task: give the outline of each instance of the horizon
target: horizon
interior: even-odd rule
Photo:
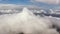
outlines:
[[[10,4],[21,5],[32,5],[40,7],[43,7],[48,9],[49,8],[60,7],[60,4],[54,3],[56,4],[52,3],[48,3],[44,1],[44,2],[39,1],[41,2],[37,2],[40,0],[0,0],[0,4]],[[50,1],[53,2],[53,0]],[[49,1],[48,0],[48,2],[49,2]],[[55,0],[55,2],[56,2],[56,1]]]

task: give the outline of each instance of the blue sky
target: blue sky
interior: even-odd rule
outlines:
[[[50,8],[60,6],[60,5],[57,5],[49,4],[41,2],[31,2],[31,0],[0,0],[0,4],[14,4],[25,5],[35,5],[41,7],[45,7],[46,9],[46,7]]]
[[[7,4],[24,4],[22,5],[27,4],[25,5],[31,4],[30,0],[1,0],[0,3]]]

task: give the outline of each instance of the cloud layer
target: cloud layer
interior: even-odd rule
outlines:
[[[25,7],[32,9],[38,9],[41,8],[34,5],[22,5],[10,4],[0,4],[0,9],[21,9]]]
[[[31,1],[41,2],[51,4],[60,4],[60,0],[33,0]]]
[[[21,32],[25,34],[52,34],[50,33],[58,34],[58,32],[54,29],[50,28],[52,27],[52,23],[51,22],[48,18],[40,17],[40,18],[36,16],[30,11],[26,8],[24,8],[22,12],[17,14],[12,15],[8,15],[4,16],[5,15],[1,16],[0,17],[0,25],[1,29],[0,27],[0,33],[3,34],[20,34]]]

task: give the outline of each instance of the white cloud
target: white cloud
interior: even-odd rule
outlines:
[[[39,34],[37,33],[42,34],[40,33],[44,34],[47,33],[45,34],[49,34],[53,33],[58,34],[58,32],[54,29],[49,27],[52,27],[52,25],[51,21],[47,18],[41,17],[39,18],[36,16],[30,11],[26,8],[24,8],[22,12],[17,14],[12,15],[8,15],[4,16],[5,15],[1,16],[0,17],[0,33],[3,34],[15,34],[23,32],[25,34],[29,33],[30,34]]]
[[[60,4],[60,0],[33,0],[31,1],[41,2],[51,4]]]
[[[20,9],[24,7],[26,7],[35,9],[38,8],[36,9],[40,8],[34,5],[22,5],[10,4],[0,4],[0,9],[14,9],[19,8]]]

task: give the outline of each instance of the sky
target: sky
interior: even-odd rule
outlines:
[[[27,4],[25,5],[31,4],[30,0],[0,0],[0,3],[5,4],[24,4],[22,5]]]
[[[60,0],[0,0],[0,4],[14,4],[25,5],[35,5],[41,7],[50,7],[48,8],[56,7],[60,6]]]

